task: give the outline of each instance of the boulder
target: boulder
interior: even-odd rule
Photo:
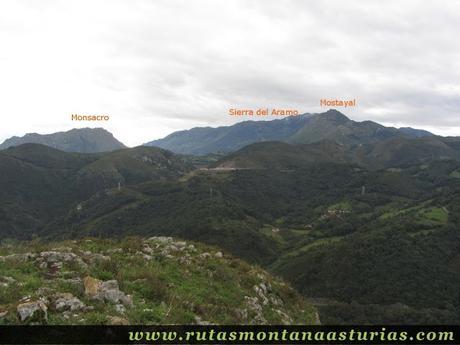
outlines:
[[[133,302],[131,296],[127,295],[123,292],[119,290],[118,282],[115,280],[112,280],[101,283],[100,294],[104,300],[114,303],[121,303],[127,306],[132,306]]]
[[[93,298],[98,294],[100,287],[102,283],[101,281],[95,278],[88,276],[86,276],[83,280],[83,282],[85,290],[85,295],[89,296],[89,297]]]
[[[175,244],[175,248],[176,247],[181,251],[185,249],[187,245],[188,244],[184,241],[178,241],[173,244]]]
[[[61,293],[55,295],[54,308],[58,311],[65,311],[69,310],[72,311],[76,311],[81,310],[85,308],[85,304],[77,298],[70,293]]]
[[[211,257],[211,254],[207,252],[206,252],[199,254],[199,257],[203,259],[206,259]]]
[[[112,325],[129,325],[129,321],[127,319],[116,316],[109,316],[109,324]]]
[[[118,280],[110,280],[108,281],[102,282],[101,286],[101,290],[117,290],[119,289],[119,285],[117,281]]]
[[[132,306],[133,302],[132,297],[119,290],[119,286],[117,280],[110,280],[104,282],[92,277],[87,276],[83,280],[85,288],[85,294],[91,298],[114,303],[118,304],[120,303],[126,306]]]
[[[80,267],[85,268],[87,267],[87,264],[77,255],[71,252],[47,251],[40,253],[37,259],[37,263],[41,266],[40,267],[44,266],[44,263],[49,267],[57,265],[62,266],[62,263],[77,263]]]
[[[39,300],[40,301],[34,301],[22,303],[17,306],[17,314],[20,321],[24,323],[29,322],[47,323],[47,312],[48,308],[44,302]]]
[[[137,251],[136,254],[137,255],[141,256],[145,261],[149,261],[153,259],[154,258],[150,255],[143,253],[145,252]]]
[[[126,310],[125,306],[122,304],[116,304],[115,307],[116,312],[120,313],[121,314],[125,314]]]
[[[110,256],[108,256],[98,253],[91,253],[90,251],[90,254],[86,256],[90,263],[93,265],[99,262],[104,262],[109,261],[111,260]]]
[[[142,252],[148,255],[152,255],[154,252],[154,251],[151,247],[147,246],[145,246],[142,248]]]

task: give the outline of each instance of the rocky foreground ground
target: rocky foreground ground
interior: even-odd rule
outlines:
[[[0,324],[212,324],[312,324],[320,322],[316,311],[285,283],[262,270],[223,253],[217,249],[168,237],[154,237],[147,239],[134,237],[118,241],[91,239],[48,244],[38,242],[7,244],[0,245]]]

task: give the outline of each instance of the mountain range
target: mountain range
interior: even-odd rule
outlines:
[[[318,308],[323,323],[395,323],[452,324],[460,321],[460,234],[457,229],[460,218],[460,138],[442,137],[415,130],[389,128],[367,122],[355,123],[336,111],[323,114],[273,121],[277,127],[281,121],[306,121],[302,128],[283,141],[261,141],[249,144],[228,154],[197,156],[178,154],[162,148],[143,146],[96,153],[65,152],[42,144],[25,144],[0,150],[0,236],[3,240],[30,239],[52,241],[92,237],[117,239],[132,236],[169,236],[213,245],[284,278]],[[303,138],[304,142],[296,142],[295,138]]]
[[[268,141],[281,141],[293,144],[306,144],[313,143],[323,140],[332,140],[339,144],[350,145],[368,144],[395,137],[406,138],[416,138],[434,135],[427,131],[410,128],[404,128],[398,129],[390,127],[386,127],[371,121],[358,122],[351,120],[336,110],[330,110],[320,114],[306,114],[269,121],[248,121],[240,122],[234,125],[214,128],[208,127],[199,127],[183,131],[175,132],[162,139],[152,141],[145,144],[147,146],[157,146],[178,153],[200,155],[219,152],[226,153],[232,152],[253,143]]]
[[[335,110],[330,110],[320,114],[306,114],[269,121],[243,121],[231,126],[224,126],[215,128],[207,127],[199,127],[188,130],[175,132],[163,138],[149,142],[143,145],[158,147],[180,154],[195,155],[205,155],[215,153],[229,153],[254,143],[272,141],[279,141],[297,145],[314,143],[324,140],[329,140],[341,145],[355,145],[370,144],[383,141],[391,138],[420,138],[433,136],[433,134],[427,131],[406,127],[398,129],[391,127],[386,127],[371,121],[358,122],[351,120],[341,113]],[[127,147],[102,128],[81,128],[68,131],[42,135],[35,133],[29,133],[22,137],[15,136],[4,141],[0,146],[0,150],[13,146],[17,146],[26,143],[34,143],[46,145],[67,152],[93,153],[100,152],[107,152]]]

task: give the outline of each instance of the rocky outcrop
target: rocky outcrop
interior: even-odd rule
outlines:
[[[63,263],[75,263],[84,268],[89,267],[79,256],[74,253],[70,252],[50,251],[40,252],[38,259],[37,257],[36,262],[41,268],[48,268],[53,266],[58,267],[62,267]]]
[[[42,243],[35,252],[36,244],[21,244],[23,254],[15,254],[12,247],[0,247],[5,255],[0,258],[0,269],[6,268],[0,276],[0,291],[7,291],[2,296],[18,296],[0,306],[0,324],[100,324],[125,325],[131,322],[142,323],[193,323],[203,325],[231,322],[239,324],[286,324],[313,320],[313,313],[289,287],[260,269],[249,265],[220,251],[216,248],[162,236],[145,239],[131,238],[121,241],[95,240],[66,241],[63,245],[48,248]],[[136,297],[134,301],[129,292]]]

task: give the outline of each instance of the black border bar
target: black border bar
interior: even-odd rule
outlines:
[[[353,326],[286,326],[282,325],[250,326],[234,325],[218,326],[211,325],[201,326],[197,325],[143,326],[135,325],[131,326],[0,326],[0,344],[150,344],[317,344],[456,344],[460,344],[460,326],[397,326],[393,325]]]

